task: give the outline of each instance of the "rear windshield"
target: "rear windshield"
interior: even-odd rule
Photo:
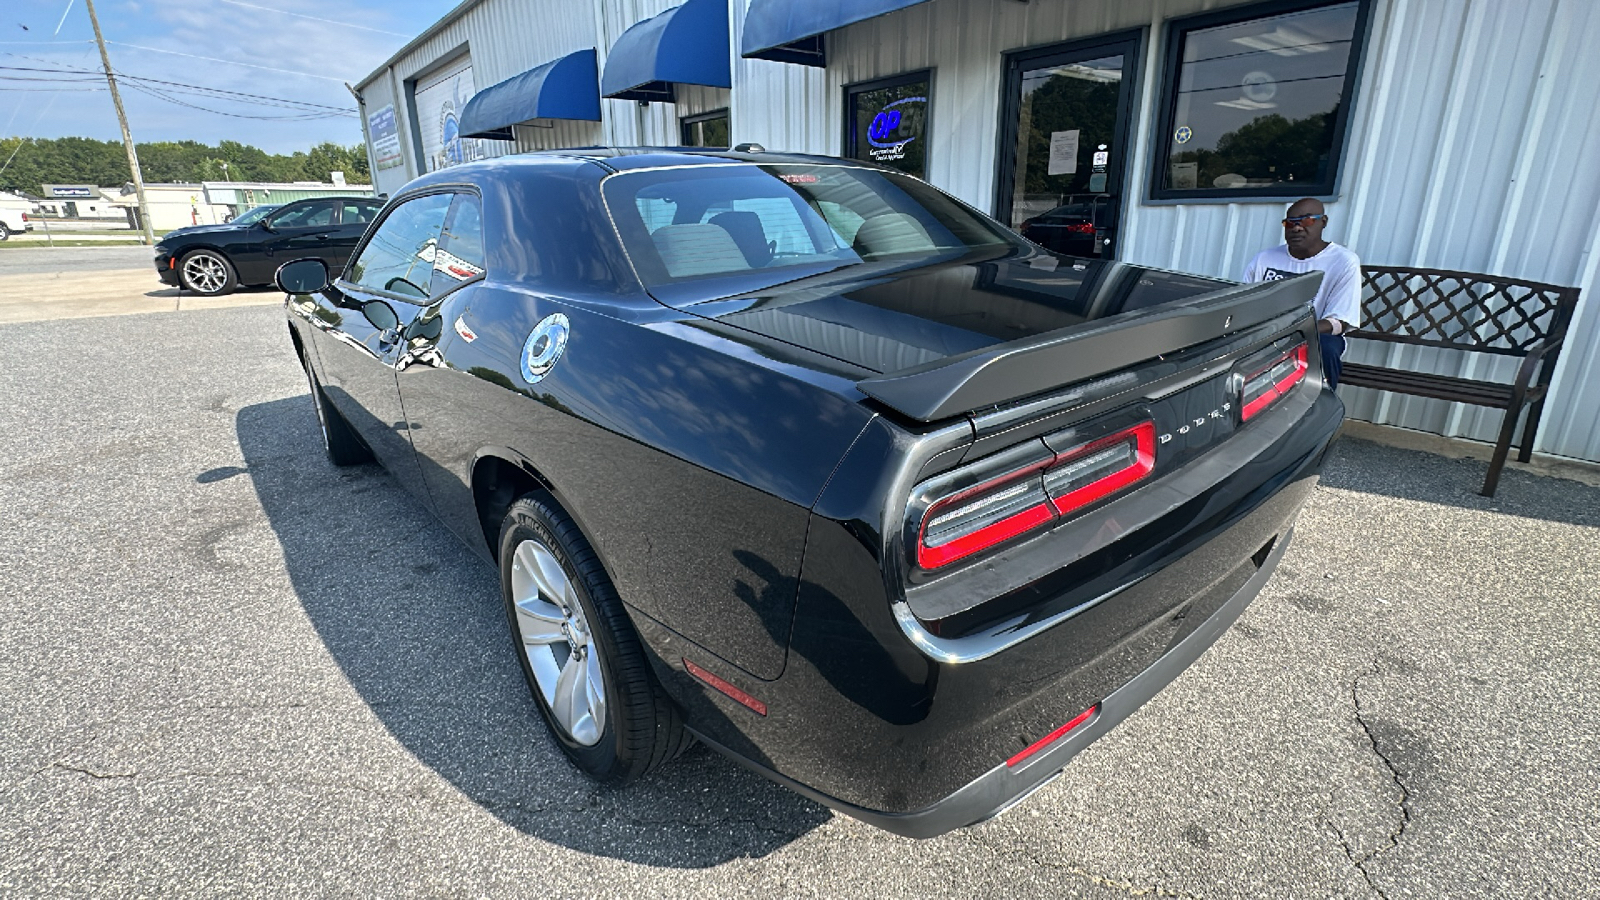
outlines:
[[[946,259],[955,260],[1016,245],[1017,241],[989,220],[912,177],[863,168],[806,164],[706,166],[624,173],[609,178],[603,187],[607,206],[636,271],[648,287],[727,278],[747,290],[745,276],[758,275],[761,282],[776,283],[849,266],[882,261],[914,265]]]

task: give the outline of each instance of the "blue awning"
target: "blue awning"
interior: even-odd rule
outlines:
[[[475,93],[464,107],[460,117],[462,137],[512,139],[511,125],[538,119],[567,119],[601,121],[597,51],[591,47],[551,61]]]
[[[603,97],[630,100],[673,102],[675,98],[673,84],[680,83],[731,88],[731,75],[728,6],[725,0],[689,0],[682,4],[636,24],[623,33],[610,50],[601,84]]]
[[[741,55],[746,58],[757,58],[822,67],[825,62],[821,37],[825,32],[922,3],[928,0],[751,0],[745,20],[741,44]]]

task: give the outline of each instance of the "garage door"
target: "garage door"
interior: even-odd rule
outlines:
[[[464,55],[436,72],[416,81],[414,94],[418,133],[422,140],[424,171],[431,171],[509,152],[510,144],[506,142],[461,138],[459,132],[459,114],[475,90],[470,56]]]

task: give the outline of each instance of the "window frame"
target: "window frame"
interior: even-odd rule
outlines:
[[[679,135],[680,141],[685,141],[680,146],[708,149],[729,149],[732,145],[731,116],[730,107],[721,108],[679,118]],[[711,147],[701,144],[689,144],[686,140],[685,130],[691,126],[714,120],[719,118],[727,119],[729,123],[729,147]]]
[[[453,218],[457,197],[468,193],[478,199],[481,213],[483,204],[481,193],[474,185],[466,184],[434,185],[392,198],[384,204],[380,216],[368,225],[361,240],[352,252],[345,267],[335,282],[339,290],[348,293],[362,293],[405,303],[409,306],[423,308],[431,306],[461,287],[479,282],[486,277],[488,252],[485,240],[485,274],[460,283],[448,291],[436,295],[431,292],[432,270],[430,266],[430,296],[422,298],[400,294],[350,281],[346,276],[350,268],[360,257],[390,215],[408,202],[432,195],[445,194],[452,198],[440,227],[441,240]]]
[[[1158,202],[1200,202],[1256,199],[1276,204],[1286,198],[1313,197],[1335,199],[1342,184],[1344,158],[1352,111],[1359,98],[1371,28],[1374,0],[1270,0],[1260,3],[1169,19],[1163,27],[1163,60],[1159,98],[1148,178],[1148,200]],[[1329,154],[1327,182],[1283,182],[1280,188],[1209,188],[1177,189],[1163,187],[1163,176],[1171,161],[1170,137],[1175,127],[1178,82],[1183,42],[1187,32],[1346,3],[1357,2],[1357,16]]]
[[[936,68],[928,67],[870,80],[843,85],[843,117],[839,157],[860,164],[890,169],[926,182],[930,180],[933,159],[932,142],[934,133],[933,98],[935,94]],[[856,121],[856,104],[860,95],[872,91],[912,84],[925,81],[927,101],[924,122],[924,133],[920,139],[926,141],[923,152],[924,172],[920,174],[910,173],[887,164],[868,159],[863,160],[853,155]]]

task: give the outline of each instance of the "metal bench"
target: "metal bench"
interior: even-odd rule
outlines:
[[[1530,407],[1519,450],[1519,462],[1529,460],[1552,374],[1579,295],[1579,289],[1464,272],[1382,266],[1363,266],[1363,325],[1347,334],[1349,338],[1447,349],[1523,359],[1514,381],[1510,384],[1353,362],[1344,363],[1340,383],[1505,410],[1503,424],[1481,494],[1493,497],[1522,409]]]

